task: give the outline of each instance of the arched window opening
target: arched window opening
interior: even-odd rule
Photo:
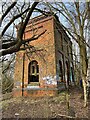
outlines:
[[[34,60],[35,61],[31,61],[28,66],[28,84],[30,84],[30,82],[39,82],[39,67],[38,62]]]
[[[60,81],[63,82],[63,71],[62,67],[62,63],[59,59],[59,64],[60,72],[59,73]]]
[[[66,81],[68,86],[69,84],[69,77],[70,77],[69,64],[67,60],[66,62]]]

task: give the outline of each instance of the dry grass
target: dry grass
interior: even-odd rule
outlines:
[[[40,97],[37,98],[25,97],[11,98],[3,101],[2,100],[0,104],[2,104],[2,110],[3,110],[2,112],[3,118],[15,118],[15,113],[18,113],[20,118],[57,118],[66,117],[64,116],[68,117],[68,110],[66,98],[66,92],[63,92],[61,93],[57,96],[52,97],[48,96]],[[69,98],[70,108],[73,108],[69,110],[73,110],[75,114],[75,117],[83,118],[87,118],[88,116],[88,108],[84,108],[83,105],[83,99],[80,99],[81,93],[76,90],[77,91],[71,91]]]

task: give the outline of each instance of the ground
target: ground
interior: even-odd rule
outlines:
[[[16,118],[16,115],[19,115],[19,118],[50,118],[81,118],[88,118],[88,107],[84,108],[83,105],[83,99],[81,98],[82,92],[79,88],[72,88],[71,87],[70,92],[68,97],[67,92],[64,91],[59,93],[57,96],[51,97],[47,95],[43,97],[34,98],[28,97],[24,97],[12,98],[12,97],[5,100],[5,99],[1,101],[2,107],[2,118]],[[69,99],[69,104],[68,104],[67,100]],[[68,110],[68,105],[69,105],[69,109]]]

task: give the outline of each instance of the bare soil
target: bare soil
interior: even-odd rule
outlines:
[[[84,103],[83,99],[81,98],[82,92],[83,91],[78,88],[71,88],[69,93],[69,97],[65,91],[61,92],[56,96],[51,97],[47,95],[43,97],[34,98],[28,97],[24,97],[12,98],[5,99],[0,102],[1,105],[2,103],[2,118],[16,118],[18,116],[20,118],[51,118],[51,119],[56,118],[88,118],[88,107],[85,108],[83,105]],[[68,101],[69,98],[69,103]],[[69,104],[69,109],[68,107]]]

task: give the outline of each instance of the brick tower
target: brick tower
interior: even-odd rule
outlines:
[[[56,16],[49,15],[49,16],[40,15],[30,20],[26,28],[23,36],[24,40],[30,40],[27,45],[26,44],[27,50],[25,51],[20,51],[16,54],[15,73],[14,91],[15,95],[30,95],[31,91],[35,91],[31,93],[33,93],[33,95],[45,95],[48,88],[48,94],[52,95],[55,94],[58,89],[66,87],[63,85],[69,85],[69,84],[73,79],[73,68],[72,55],[70,54],[72,51],[72,44],[69,37],[68,37],[66,33],[63,29],[61,24]],[[33,37],[35,37],[38,39],[33,40]]]

